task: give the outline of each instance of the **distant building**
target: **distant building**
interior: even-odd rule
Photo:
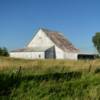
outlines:
[[[10,52],[10,57],[18,58],[33,59],[66,59],[77,60],[78,58],[82,58],[82,53],[79,57],[80,52],[79,49],[75,48],[72,43],[71,43],[62,35],[63,34],[58,32],[45,29],[39,29],[33,38],[30,42],[26,47],[27,48],[17,49]]]

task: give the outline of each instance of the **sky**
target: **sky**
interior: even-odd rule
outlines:
[[[40,28],[45,28],[56,31],[62,32],[67,39],[73,43],[73,45],[74,45],[82,51],[91,52],[96,52],[92,42],[92,38],[95,34],[96,32],[100,32],[100,0],[0,0],[0,47],[7,47],[9,51],[17,48],[22,48],[26,46],[32,38],[36,31]]]

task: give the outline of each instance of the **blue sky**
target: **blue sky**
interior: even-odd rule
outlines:
[[[75,46],[83,51],[95,52],[95,50],[92,43],[92,36],[94,36],[96,32],[100,32],[100,0],[0,0],[0,46],[4,46],[8,48],[10,50],[17,48],[21,48],[26,46],[25,45],[32,39],[32,37],[38,28],[42,28],[41,27],[62,32],[65,36],[67,38],[72,42]]]

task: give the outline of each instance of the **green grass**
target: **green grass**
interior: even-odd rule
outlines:
[[[75,61],[55,60],[30,60],[16,59],[1,57],[0,60],[0,100],[100,100],[100,60],[88,61]]]

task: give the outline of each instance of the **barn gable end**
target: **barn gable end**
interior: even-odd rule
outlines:
[[[32,48],[36,47],[43,48],[47,47],[48,48],[52,47],[54,44],[47,36],[43,30],[41,28],[33,38],[31,41],[27,46],[28,48]]]

